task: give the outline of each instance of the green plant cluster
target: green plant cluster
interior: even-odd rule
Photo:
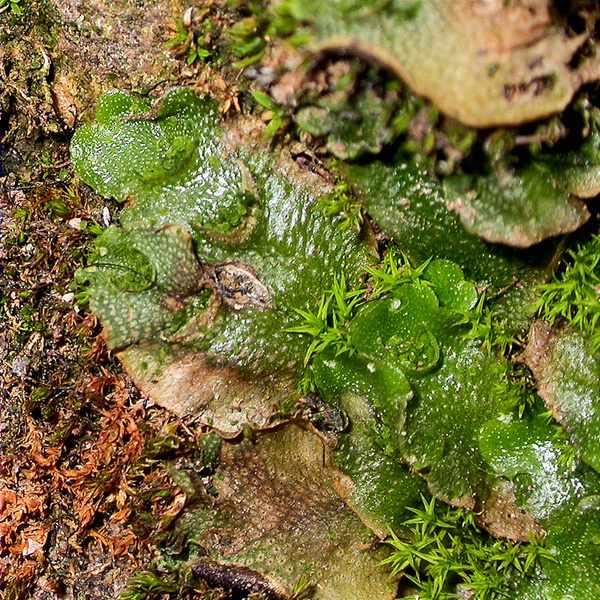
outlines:
[[[331,289],[321,297],[320,303],[315,310],[295,310],[304,322],[287,330],[293,333],[306,334],[313,338],[307,350],[304,361],[305,366],[309,365],[317,356],[326,351],[333,351],[335,357],[345,353],[352,355],[361,349],[361,340],[357,337],[351,340],[348,329],[351,320],[359,314],[359,309],[366,304],[392,296],[397,292],[402,296],[408,284],[418,294],[423,293],[428,300],[433,299],[434,305],[440,305],[455,316],[450,320],[457,326],[470,323],[473,337],[483,340],[483,345],[491,347],[491,330],[483,330],[480,324],[483,298],[478,302],[478,295],[473,284],[465,280],[461,269],[454,263],[440,259],[433,260],[429,259],[417,266],[413,265],[408,257],[391,245],[384,257],[380,266],[367,268],[363,284],[353,289],[348,286],[345,276],[335,277]],[[338,187],[331,196],[325,197],[328,214],[333,204],[337,211],[340,192]],[[344,187],[342,201],[345,205],[348,201]],[[345,219],[341,226],[348,227]],[[439,350],[433,353],[439,357]]]
[[[137,573],[130,578],[124,591],[120,593],[118,600],[145,600],[152,597],[156,594],[171,594],[177,592],[179,588],[178,585],[167,580],[150,571],[146,571]]]
[[[230,0],[226,6],[208,6],[186,14],[186,19],[182,18],[177,20],[174,33],[166,42],[166,47],[176,55],[182,57],[190,65],[200,61],[206,61],[216,66],[228,68],[240,71],[258,63],[264,58],[265,52],[271,39],[285,37],[297,45],[305,41],[305,36],[296,34],[297,21],[284,6],[271,6],[263,0]]]
[[[224,32],[225,53],[231,55],[234,60],[231,66],[235,69],[243,69],[260,61],[263,57],[267,43],[264,37],[268,35],[270,24],[269,14],[262,1],[252,0],[243,8],[247,16],[237,19],[235,23]]]
[[[223,30],[217,44],[221,49],[222,60],[230,62],[233,69],[242,70],[261,61],[270,42],[275,38],[287,38],[290,43],[298,45],[306,41],[306,37],[302,32],[298,32],[298,22],[286,6],[261,0],[228,0],[228,8],[233,11],[233,24]]]
[[[401,536],[391,531],[388,543],[393,552],[382,562],[391,567],[393,573],[403,573],[414,587],[414,594],[405,597],[415,600],[449,600],[457,598],[457,590],[480,600],[492,600],[511,597],[511,581],[518,575],[531,575],[541,559],[554,560],[550,551],[537,541],[516,544],[488,537],[476,524],[473,512],[439,505],[434,498],[427,499],[422,497],[423,508],[407,507],[414,516],[404,521]]]
[[[281,368],[297,376],[307,344],[284,329],[296,321],[295,309],[305,310],[322,296],[324,278],[345,274],[349,280],[371,261],[370,252],[360,241],[356,231],[346,231],[324,214],[316,201],[317,193],[305,186],[295,186],[279,172],[275,172],[267,156],[254,154],[241,147],[232,152],[222,147],[217,108],[209,99],[201,99],[185,89],[173,90],[160,102],[157,117],[143,118],[148,105],[122,93],[109,93],[100,100],[98,123],[79,129],[72,144],[74,161],[82,177],[105,195],[123,199],[132,195],[137,201],[121,214],[121,228],[111,227],[98,238],[88,267],[75,280],[91,285],[90,306],[103,319],[110,348],[121,348],[158,337],[166,342],[177,329],[180,341],[211,354],[224,355],[243,368],[273,369],[275,359]],[[207,306],[194,301],[202,288],[222,306],[212,326],[194,327],[194,321]],[[141,113],[138,121],[126,117],[131,111]],[[240,291],[253,292],[249,301]]]
[[[379,57],[381,51],[387,66],[396,52],[397,64],[418,70],[403,80],[383,75],[357,59],[339,63],[334,76],[320,63],[318,91],[300,86],[284,120],[294,122],[301,136],[306,133],[323,143],[330,153],[344,160],[378,154],[385,148],[387,156],[407,157],[445,178],[450,174],[457,175],[446,182],[447,201],[468,231],[489,242],[529,248],[545,239],[579,229],[590,217],[589,211],[580,199],[590,198],[598,194],[598,118],[591,92],[580,91],[564,113],[544,121],[493,129],[476,129],[463,124],[468,122],[449,118],[433,103],[414,93],[414,82],[421,79],[429,85],[438,80],[446,80],[451,73],[443,71],[447,55],[441,35],[430,41],[434,45],[440,44],[439,64],[421,63],[423,54],[404,41],[414,35],[419,43],[438,27],[443,29],[449,40],[458,35],[455,50],[459,55],[464,49],[460,39],[471,39],[459,27],[471,26],[470,19],[445,18],[446,6],[428,3],[332,2],[322,10],[310,3],[288,0],[274,3],[273,14],[285,14],[305,38],[300,45],[310,50],[316,47],[353,51],[357,48],[367,55]],[[509,78],[519,71],[511,65],[499,76],[491,66],[490,75]],[[285,37],[287,30],[284,26],[280,32],[273,30],[270,35]],[[466,60],[458,66],[478,64],[478,60]],[[473,109],[476,114],[484,107],[474,101]],[[457,94],[464,95],[458,77]],[[405,59],[415,51],[414,61]],[[381,28],[381,18],[390,24]],[[407,75],[400,65],[398,75]],[[559,89],[545,90],[551,96]],[[503,345],[510,345],[509,335]],[[502,104],[507,98],[496,98]],[[284,121],[277,116],[275,123]]]
[[[318,306],[315,311],[299,309],[295,309],[297,314],[303,319],[304,323],[286,329],[291,333],[306,334],[313,338],[306,352],[304,360],[304,367],[308,366],[312,359],[328,349],[333,349],[336,356],[345,353],[353,354],[353,350],[345,327],[357,307],[364,303],[366,289],[360,289],[349,290],[347,286],[345,276],[335,277],[331,290],[322,296]]]
[[[96,122],[79,129],[72,143],[73,162],[82,178],[105,196],[130,201],[119,222],[98,237],[89,267],[79,276],[90,284],[90,307],[101,318],[110,348],[122,350],[126,366],[164,402],[172,402],[179,392],[164,379],[186,381],[188,365],[216,365],[228,380],[261,376],[278,386],[300,381],[301,391],[314,393],[302,402],[316,402],[314,425],[337,440],[332,461],[347,483],[344,499],[375,532],[396,531],[397,552],[407,552],[409,539],[418,552],[410,577],[430,593],[447,594],[456,583],[492,597],[499,581],[528,572],[540,551],[498,542],[475,544],[476,530],[466,538],[405,520],[405,506],[414,506],[426,486],[439,501],[484,512],[492,494],[527,516],[515,539],[535,539],[541,525],[548,530],[559,565],[553,572],[548,559],[532,574],[536,586],[588,586],[575,572],[579,560],[596,568],[589,546],[590,532],[582,526],[579,544],[561,533],[573,510],[596,519],[597,506],[590,500],[598,475],[579,461],[579,438],[560,437],[539,413],[541,402],[502,354],[509,352],[515,333],[503,324],[524,311],[521,288],[531,289],[542,271],[471,238],[442,245],[446,235],[460,237],[438,185],[425,182],[405,165],[374,171],[355,188],[343,180],[325,196],[320,178],[309,186],[293,165],[257,138],[239,143],[239,131],[226,135],[213,102],[182,89],[171,91],[151,109],[149,103],[118,91],[105,95],[99,103]],[[435,202],[434,210],[441,214],[438,238],[427,232],[430,222],[419,214],[404,229],[390,230],[386,251],[378,264],[367,227],[359,200],[382,192],[403,202],[396,216]],[[263,391],[235,394],[238,432],[252,432],[246,414],[256,419],[256,395],[268,398],[267,424],[275,414],[299,415]],[[223,388],[208,401],[229,409],[229,398]],[[595,435],[595,424],[584,423],[576,432]],[[487,253],[483,263],[471,264],[483,247]],[[438,523],[465,524],[445,514]],[[402,526],[417,528],[403,538]],[[430,500],[421,518],[434,511]],[[198,410],[205,410],[207,399],[201,396]],[[563,582],[555,573],[562,570],[569,574]],[[259,96],[268,111],[276,109]],[[214,426],[212,414],[203,423]]]
[[[264,109],[269,116],[268,123],[263,134],[265,138],[269,139],[274,137],[279,133],[283,131],[289,123],[289,119],[286,110],[275,102],[269,95],[261,91],[257,90],[252,93],[252,97],[260,107]]]
[[[368,431],[375,437],[378,451],[421,474],[441,497],[459,502],[459,498],[484,496],[485,464],[479,453],[477,439],[480,427],[491,418],[516,411],[521,401],[521,391],[508,381],[509,366],[502,360],[482,349],[482,340],[471,340],[464,320],[471,318],[478,301],[475,285],[465,279],[461,269],[454,263],[445,259],[428,260],[414,267],[406,257],[390,249],[381,267],[369,269],[365,286],[354,290],[334,288],[320,305],[320,313],[304,315],[305,323],[295,331],[313,335],[308,373],[302,383],[309,389],[317,389],[327,401],[346,410],[346,396],[357,397],[378,415]],[[467,421],[461,416],[477,409]],[[450,400],[448,389],[456,390]]]
[[[321,197],[318,201],[324,213],[328,216],[337,220],[342,228],[354,230],[359,233],[364,221],[364,210],[362,204],[352,192],[347,183],[343,182],[335,187],[331,192]]]
[[[507,317],[497,314],[493,307],[486,303],[486,297],[484,292],[480,297],[475,309],[464,317],[460,324],[468,325],[472,329],[465,335],[470,338],[481,340],[482,344],[482,348],[488,351],[497,350],[503,355],[511,352],[515,346],[520,343],[515,334],[514,328],[510,327]]]
[[[562,318],[571,325],[590,336],[595,351],[600,350],[600,236],[594,235],[586,242],[579,245],[577,249],[568,251],[568,257],[566,266],[563,272],[554,277],[552,281],[541,286],[541,294],[536,306],[537,313],[553,325],[557,319]]]
[[[175,54],[183,57],[188,65],[192,65],[198,61],[208,59],[211,55],[210,50],[205,47],[202,38],[202,33],[185,24],[181,18],[176,22],[174,34],[165,42],[165,47],[170,50]]]

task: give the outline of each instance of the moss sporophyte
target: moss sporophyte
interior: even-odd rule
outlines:
[[[413,164],[355,166],[341,170],[336,183],[304,168],[283,149],[266,143],[260,123],[244,116],[222,124],[216,103],[187,89],[174,89],[155,103],[117,91],[99,99],[95,121],[78,129],[72,141],[72,161],[80,177],[103,196],[127,203],[118,221],[98,235],[88,264],[76,277],[103,326],[106,341],[138,385],[154,400],[227,438],[244,441],[211,446],[208,457],[216,488],[214,499],[181,518],[180,533],[190,548],[200,546],[194,571],[216,581],[229,569],[244,567],[261,575],[260,588],[285,599],[310,588],[315,598],[374,600],[366,581],[376,579],[380,598],[394,598],[399,576],[419,598],[442,598],[457,594],[481,598],[599,598],[600,566],[595,542],[600,534],[599,481],[594,453],[598,439],[598,356],[593,345],[567,337],[553,347],[552,362],[533,369],[536,379],[555,377],[536,400],[532,382],[509,359],[513,347],[521,344],[520,328],[503,327],[508,312],[527,322],[532,297],[522,291],[537,290],[545,258],[535,265],[488,246],[472,235],[443,245],[420,219],[394,221],[380,203],[389,189],[409,191],[414,210],[431,211],[451,237],[460,225],[444,194],[456,193],[429,182]],[[571,360],[573,343],[586,352],[586,378],[578,379],[577,393],[589,411],[579,415],[553,364]],[[245,537],[239,530],[240,519],[253,523],[265,502],[272,517],[268,534]],[[587,333],[597,324],[592,314],[561,310]],[[389,231],[385,250],[379,252],[367,213]],[[356,550],[369,532],[389,541],[389,549]],[[593,286],[593,249],[579,257],[586,285]],[[350,574],[360,583],[344,589],[340,573]],[[277,487],[287,490],[290,506],[277,503]],[[171,585],[140,576],[139,585]],[[558,422],[542,417],[545,401]],[[291,544],[290,530],[307,532]],[[240,503],[227,500],[232,489],[240,494]]]

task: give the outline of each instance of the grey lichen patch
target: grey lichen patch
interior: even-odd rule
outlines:
[[[394,70],[414,92],[430,99],[442,111],[466,124],[478,127],[521,123],[541,118],[564,109],[580,86],[599,77],[598,57],[593,55],[575,68],[571,63],[575,54],[591,37],[591,29],[569,37],[567,24],[561,21],[549,0],[537,0],[525,3],[485,2],[430,0],[423,2],[400,2],[388,3],[335,0],[324,5],[317,1],[283,0],[275,4],[282,5],[299,20],[310,23],[313,51],[341,50],[372,58]]]

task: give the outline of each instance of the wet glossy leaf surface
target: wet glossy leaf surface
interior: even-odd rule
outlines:
[[[362,194],[368,211],[387,234],[417,262],[423,261],[431,257],[451,260],[461,266],[467,277],[496,289],[501,289],[516,281],[534,281],[543,279],[553,248],[544,247],[525,253],[484,242],[477,235],[466,233],[455,212],[447,209],[447,200],[442,186],[429,176],[424,169],[405,163],[389,166],[379,162],[364,166],[351,165],[343,170]]]
[[[549,600],[569,598],[575,598],[583,600],[592,600],[600,595],[600,562],[598,554],[598,537],[600,533],[600,498],[596,495],[584,498],[572,510],[565,513],[548,532],[547,545],[553,552],[554,560],[543,560],[540,572],[530,579],[517,582],[514,597],[519,600]]]
[[[108,344],[118,349],[151,338],[162,338],[164,343],[147,347],[155,367],[147,375],[155,390],[168,389],[168,385],[155,385],[165,370],[175,368],[169,358],[173,349],[210,357],[217,362],[254,373],[279,372],[298,377],[306,347],[305,340],[286,331],[297,321],[296,309],[306,309],[317,303],[336,274],[346,272],[351,280],[370,262],[369,251],[354,232],[342,230],[321,213],[314,203],[319,177],[302,176],[292,165],[276,168],[277,159],[236,146],[234,132],[228,139],[231,147],[225,148],[215,104],[184,89],[172,91],[148,113],[149,106],[117,91],[100,99],[97,122],[78,130],[72,145],[73,160],[81,176],[103,194],[131,201],[120,217],[121,229],[109,229],[96,244],[107,257],[129,247],[142,253],[157,272],[156,281],[146,290],[115,295],[113,279],[124,270],[114,262],[102,263],[95,255],[85,275],[93,280],[90,302],[105,324]],[[188,240],[186,248],[157,230],[168,224]],[[177,395],[156,399],[175,406],[190,405]],[[140,385],[144,386],[143,369],[136,368]],[[186,267],[176,267],[174,260],[186,262]],[[165,240],[165,248],[158,247],[155,240]],[[145,237],[152,242],[134,244]],[[188,281],[186,272],[195,275]]]

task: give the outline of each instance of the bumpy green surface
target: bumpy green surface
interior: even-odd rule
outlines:
[[[599,130],[600,114],[596,108],[592,113],[589,136],[578,149],[560,153],[558,156],[542,156],[541,159],[548,164],[563,181],[569,191],[580,198],[591,198],[600,194],[600,134]]]
[[[472,308],[478,299],[472,283],[467,282],[458,266],[446,260],[437,260],[429,264],[421,280],[401,285],[386,299],[373,301],[361,309],[348,328],[351,346],[360,354],[351,369],[348,360],[325,358],[317,366],[317,383],[331,399],[341,394],[361,394],[380,420],[376,437],[384,454],[397,457],[423,474],[432,491],[450,501],[473,506],[476,498],[484,493],[485,474],[477,443],[479,428],[489,419],[512,409],[515,400],[505,379],[505,367],[495,356],[481,352],[479,342],[467,341],[455,326],[458,316]],[[407,383],[401,386],[398,372],[403,374]],[[390,382],[391,373],[395,373],[396,385]]]
[[[95,123],[80,128],[74,136],[71,149],[73,163],[79,176],[100,194],[120,201],[133,200],[135,205],[122,215],[122,223],[128,227],[156,228],[168,224],[184,224],[199,228],[231,229],[239,222],[251,200],[240,164],[235,161],[220,161],[219,156],[223,152],[217,107],[211,99],[199,98],[192,90],[178,89],[165,95],[158,106],[151,112],[151,101],[138,99],[123,92],[116,91],[107,93],[98,100]]]
[[[389,236],[418,263],[432,257],[449,259],[460,265],[469,278],[495,290],[501,289],[515,282],[541,280],[545,273],[545,264],[549,261],[552,249],[544,247],[526,254],[511,249],[488,244],[475,235],[465,231],[456,214],[447,208],[447,201],[443,188],[422,169],[408,163],[390,166],[377,161],[365,166],[355,165],[345,167],[344,172],[351,181],[356,184],[363,197],[368,211]]]
[[[600,472],[600,357],[598,353],[592,353],[591,346],[580,333],[561,337],[554,346],[551,359],[554,375],[552,383],[548,382],[553,388],[553,400],[551,404],[561,422],[567,430],[571,431],[585,461]]]
[[[439,366],[441,356],[439,338],[448,319],[446,311],[440,309],[439,300],[432,288],[421,282],[413,284],[407,284],[394,291],[393,298],[371,303],[359,312],[350,327],[350,338],[354,346],[367,355],[375,357],[380,353],[386,352],[389,361],[394,361],[410,375],[427,374]]]
[[[206,307],[207,293],[201,294],[202,282],[201,269],[194,252],[191,236],[180,226],[168,226],[155,232],[143,231],[126,232],[115,228],[108,229],[97,242],[95,248],[96,256],[92,266],[78,275],[80,282],[87,280],[92,281],[91,296],[91,308],[100,318],[104,326],[104,330],[112,348],[121,348],[145,340],[151,340],[174,332],[195,314]]]
[[[516,584],[513,597],[517,600],[594,600],[600,596],[600,496],[594,495],[583,499],[570,510],[566,511],[549,530],[546,543],[552,551],[554,560],[542,560],[542,566],[534,577],[524,579]]]
[[[413,395],[409,382],[400,368],[380,361],[344,356],[336,356],[328,351],[320,356],[315,366],[315,376],[317,384],[325,400],[345,412],[351,423],[350,429],[340,435],[334,456],[336,466],[349,476],[352,482],[347,494],[347,500],[370,526],[384,538],[390,527],[397,529],[406,515],[405,507],[416,504],[424,487],[404,466],[400,449],[407,404]]]
[[[477,445],[477,438],[480,427],[489,419],[514,407],[514,401],[504,380],[505,369],[495,358],[481,351],[477,342],[466,342],[458,336],[449,337],[444,340],[443,353],[444,359],[439,369],[430,376],[415,377],[413,381],[417,401],[407,420],[407,453],[416,468],[424,469],[431,488],[442,497],[472,506],[475,498],[481,496],[486,477]]]
[[[518,420],[506,415],[489,422],[481,429],[479,441],[481,453],[488,464],[498,476],[510,480],[515,487],[518,502],[543,525],[547,533],[545,543],[553,559],[543,559],[533,576],[516,580],[511,597],[521,600],[555,600],[567,598],[590,600],[600,594],[600,553],[598,546],[600,531],[600,506],[599,501],[600,481],[597,474],[580,463],[577,454],[561,432],[543,416],[533,416],[525,420]]]
[[[572,463],[565,459],[566,448],[557,441],[556,435],[544,418],[538,417],[522,421],[514,421],[508,415],[500,419],[491,421],[484,426],[480,433],[479,443],[482,455],[487,462],[498,475],[513,480],[516,486],[517,497],[522,500],[531,514],[542,523],[551,521],[552,515],[583,493],[584,485],[575,473],[576,461]]]
[[[441,307],[460,313],[465,313],[474,308],[478,300],[478,296],[477,291],[473,283],[465,280],[463,270],[456,264],[451,261],[442,259],[435,259],[430,262],[424,272],[424,279],[431,284],[432,288],[436,295]]]
[[[565,181],[555,178],[553,169],[541,163],[534,163],[519,172],[472,176],[458,176],[447,180],[448,206],[457,213],[466,229],[488,241],[518,247],[528,247],[550,237],[576,230],[589,219],[589,212],[583,203],[571,195]]]
[[[183,88],[168,93],[150,113],[144,113],[148,105],[120,92],[109,93],[99,101],[97,121],[78,130],[72,142],[73,162],[80,176],[102,194],[132,203],[119,217],[123,232],[106,231],[97,243],[108,256],[120,252],[114,247],[133,247],[136,236],[151,236],[164,225],[177,225],[192,236],[195,252],[206,276],[224,303],[212,323],[187,333],[180,309],[173,316],[186,334],[182,342],[226,362],[254,372],[285,370],[297,373],[306,349],[305,341],[285,331],[298,320],[294,309],[312,309],[337,274],[346,273],[349,281],[359,274],[370,259],[355,233],[341,230],[320,212],[313,199],[319,195],[275,168],[266,154],[233,145],[225,147],[215,104]],[[118,348],[152,335],[171,333],[169,309],[145,301],[164,283],[158,279],[144,292],[128,291],[127,303],[135,308],[124,323],[122,297],[115,296],[109,263],[86,273],[92,282],[91,303],[106,323],[109,346]],[[174,268],[166,259],[176,250],[141,244],[136,248],[150,264]],[[168,289],[175,297],[186,297],[189,289]],[[214,270],[211,265],[226,263],[227,267]]]
[[[397,578],[390,576],[380,564],[381,553],[368,547],[372,535],[348,509],[334,491],[336,472],[323,460],[327,450],[317,436],[292,425],[273,433],[264,435],[254,443],[224,444],[220,465],[215,477],[214,496],[201,499],[200,505],[188,511],[178,525],[181,536],[199,557],[190,563],[208,564],[210,570],[211,559],[230,566],[250,569],[280,595],[266,597],[289,598],[295,585],[303,578],[312,586],[314,600],[391,600],[396,596]]]

